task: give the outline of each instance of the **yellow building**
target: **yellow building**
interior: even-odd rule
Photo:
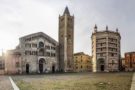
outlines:
[[[78,52],[80,53],[75,53],[74,56],[74,71],[77,72],[85,72],[93,70],[92,69],[92,64],[91,60],[92,62],[92,57],[82,52]]]

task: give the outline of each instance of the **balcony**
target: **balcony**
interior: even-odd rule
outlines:
[[[109,43],[113,43],[114,44],[119,43],[116,41],[108,40]]]
[[[100,40],[96,41],[97,44],[102,43],[106,43],[106,40]]]
[[[98,53],[106,53],[106,50],[101,50],[103,51],[99,50],[95,52]]]
[[[108,47],[117,49],[117,46],[113,45],[109,45]]]
[[[106,45],[102,45],[101,47],[101,45],[97,45],[96,48],[106,48]]]

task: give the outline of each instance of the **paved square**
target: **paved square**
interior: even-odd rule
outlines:
[[[0,76],[0,90],[13,90],[11,83],[8,76]]]
[[[130,90],[132,79],[132,77],[133,73],[66,73],[64,74],[54,74],[36,75],[28,75],[12,76],[13,79],[17,84],[20,89],[21,90]]]

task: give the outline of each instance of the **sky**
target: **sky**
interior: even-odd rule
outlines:
[[[97,24],[98,28],[98,30],[104,30],[107,24],[109,28],[109,30],[115,31],[117,27],[118,28],[121,35],[121,51],[122,57],[126,51],[127,52],[135,51],[135,40],[134,42],[135,34],[135,0],[0,0],[0,51],[5,51],[10,49],[14,49],[19,43],[19,37],[21,37],[32,33],[39,32],[43,32],[47,34],[53,38],[57,41],[58,41],[58,19],[59,15],[62,15],[66,6],[68,6],[71,15],[74,15],[75,19],[75,26],[74,30],[75,34],[74,38],[74,52],[83,52],[87,54],[91,55],[91,33],[92,35],[94,25]]]

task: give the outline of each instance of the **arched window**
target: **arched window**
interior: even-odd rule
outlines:
[[[103,58],[99,58],[98,60],[99,64],[104,64],[105,63]]]
[[[43,48],[44,47],[44,43],[43,42],[39,42],[39,48]]]
[[[112,60],[112,65],[116,63],[114,62],[116,61]]]
[[[41,64],[45,63],[45,59],[43,58],[42,57],[39,61],[39,64]]]

